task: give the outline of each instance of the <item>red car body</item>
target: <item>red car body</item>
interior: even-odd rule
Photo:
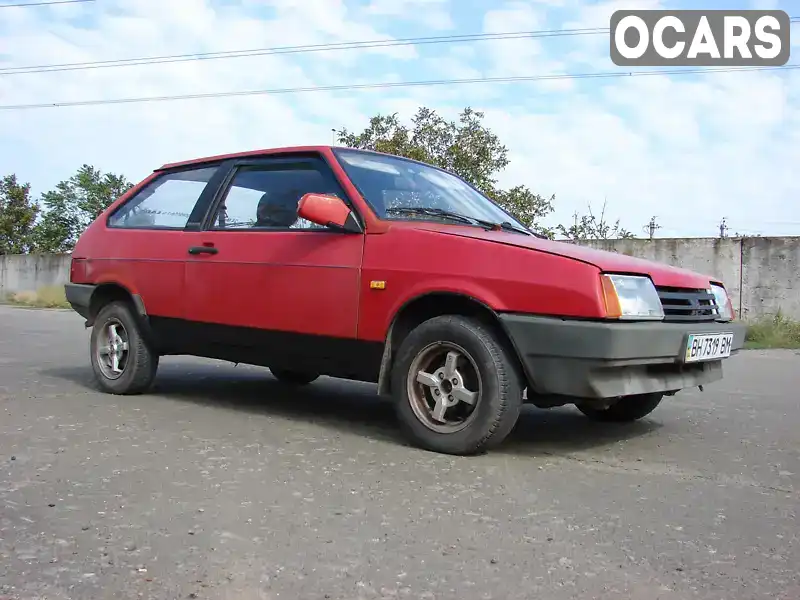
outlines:
[[[743,327],[708,316],[692,320],[689,313],[701,315],[693,302],[709,290],[714,278],[670,266],[492,227],[432,219],[392,220],[380,217],[353,182],[333,147],[279,148],[166,164],[114,202],[83,233],[74,249],[67,295],[74,308],[92,325],[100,309],[112,300],[128,301],[143,324],[143,331],[157,354],[188,354],[287,369],[380,383],[380,392],[391,392],[390,373],[398,342],[424,319],[443,314],[489,315],[522,364],[529,401],[540,396],[542,407],[562,403],[551,398],[604,398],[655,391],[667,393],[721,378],[721,360],[683,364],[680,359],[687,334],[723,331],[733,333],[732,353],[742,346]],[[329,211],[340,226],[307,230],[213,229],[210,216],[237,169],[260,168],[311,160],[328,174],[345,202],[328,206],[311,197],[306,210]],[[190,178],[203,168],[202,192],[183,227],[119,227],[112,224],[113,216],[152,183],[166,176]],[[686,308],[676,322],[609,322],[609,300],[601,278],[602,273],[634,274],[648,277],[663,296],[685,293]],[[636,328],[669,333],[669,351],[641,354],[647,342],[642,335],[632,342],[607,336]],[[513,328],[527,318],[542,320],[534,343]],[[593,335],[608,352],[595,358],[578,348]],[[619,366],[616,384],[602,379]],[[630,385],[632,375],[644,384]],[[341,226],[349,217],[350,231]],[[571,345],[576,351],[559,351]],[[602,362],[586,364],[591,357]]]

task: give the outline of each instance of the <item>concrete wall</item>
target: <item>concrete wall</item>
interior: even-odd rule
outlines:
[[[39,255],[0,255],[0,299],[4,299],[10,294],[19,292],[36,291],[43,287],[63,285],[69,280],[70,255],[50,254],[43,254]]]
[[[728,288],[736,311],[744,318],[754,318],[775,313],[779,310],[795,319],[800,319],[800,237],[777,237],[773,238],[687,238],[643,240],[614,240],[581,242],[585,245],[665,263],[721,278]],[[61,285],[68,280],[70,255],[0,256],[0,299],[17,292],[35,291],[44,286]]]
[[[785,315],[800,320],[800,237],[757,237],[753,238],[657,238],[653,240],[602,240],[582,242],[583,245],[661,262],[714,276],[722,280],[729,291],[734,308],[741,317],[747,319],[774,314],[780,310]]]
[[[800,236],[789,238],[745,238],[742,243],[742,303],[745,317],[752,316],[756,317],[765,314],[774,314],[780,308],[784,314],[800,320]]]

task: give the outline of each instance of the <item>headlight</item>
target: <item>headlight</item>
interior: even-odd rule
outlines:
[[[719,320],[724,321],[729,321],[733,320],[734,316],[731,302],[727,293],[723,286],[712,283],[710,290],[714,297],[719,310]]]
[[[602,286],[605,298],[608,317],[629,320],[662,320],[664,316],[662,305],[655,287],[649,277],[628,275],[602,274]]]

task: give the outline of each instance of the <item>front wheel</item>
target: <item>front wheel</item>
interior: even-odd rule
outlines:
[[[643,418],[652,412],[660,403],[664,395],[663,393],[651,393],[623,397],[605,409],[594,407],[589,404],[577,404],[577,408],[586,416],[595,421],[610,422],[630,422]]]
[[[392,387],[399,419],[408,437],[417,445],[425,449],[448,454],[468,455],[492,448],[502,442],[515,426],[522,404],[523,378],[513,355],[509,352],[496,331],[476,320],[460,316],[439,316],[424,322],[411,332],[401,345],[392,372]]]

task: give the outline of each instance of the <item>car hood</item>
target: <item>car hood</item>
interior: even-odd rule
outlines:
[[[602,271],[623,273],[648,275],[657,286],[706,289],[714,278],[688,270],[653,261],[637,258],[614,252],[595,249],[564,241],[556,241],[502,231],[490,231],[468,227],[450,227],[446,228],[425,225],[419,228],[444,234],[467,238],[479,239],[484,241],[533,250],[561,256],[593,265]]]

